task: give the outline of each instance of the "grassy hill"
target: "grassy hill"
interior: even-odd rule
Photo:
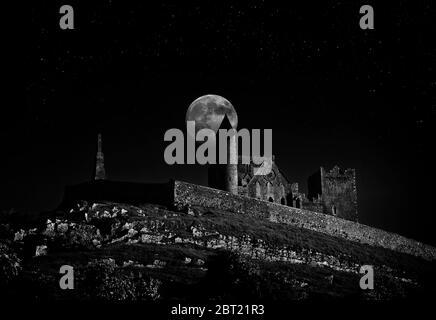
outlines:
[[[66,210],[46,213],[28,220],[11,216],[2,220],[0,246],[1,281],[2,293],[10,299],[51,300],[76,300],[215,301],[225,299],[233,301],[295,300],[346,299],[357,300],[418,298],[434,293],[435,278],[432,273],[436,264],[415,257],[284,224],[276,223],[241,214],[195,207],[186,212],[175,211],[153,204],[138,206],[110,202],[87,205],[83,203]],[[75,290],[60,290],[59,285],[59,269],[63,264],[74,267]],[[361,265],[373,265],[375,274],[375,290],[362,290],[359,285]]]

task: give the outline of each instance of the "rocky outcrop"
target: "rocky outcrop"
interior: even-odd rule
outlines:
[[[15,280],[15,279],[19,274],[21,270],[21,260],[10,246],[5,242],[0,242],[0,286],[5,287]]]
[[[322,297],[353,297],[357,299],[386,299],[419,295],[426,293],[428,280],[432,278],[433,263],[419,258],[390,250],[370,246],[287,224],[280,224],[248,215],[193,205],[175,211],[154,204],[138,206],[115,203],[91,203],[81,202],[70,209],[54,213],[42,222],[29,228],[18,228],[3,234],[3,243],[0,247],[0,261],[9,295],[24,287],[28,298],[93,300],[122,300],[213,299],[228,297],[237,299],[243,297],[281,299],[304,299]],[[370,292],[361,290],[359,286],[359,268],[365,264],[373,265],[377,278],[377,288]],[[63,264],[74,268],[76,290],[59,289],[59,269]]]

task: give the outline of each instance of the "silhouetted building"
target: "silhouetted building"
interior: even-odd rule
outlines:
[[[293,206],[292,192],[290,183],[285,176],[279,169],[275,162],[273,157],[271,172],[266,175],[255,175],[254,172],[257,166],[252,162],[249,164],[238,164],[238,194],[255,198],[267,201],[280,203],[280,204]]]
[[[288,206],[331,215],[341,218],[354,221],[358,221],[356,182],[356,174],[354,169],[341,170],[337,165],[331,171],[325,171],[323,167],[308,179],[308,198],[304,193],[300,192],[298,183],[291,183],[282,171],[278,167],[274,156],[272,156],[272,163],[271,172],[265,175],[255,175],[256,170],[261,166],[253,163],[247,164],[242,164],[242,158],[238,156],[238,164],[230,164],[230,157],[237,154],[236,139],[229,138],[231,142],[227,144],[227,164],[218,164],[210,165],[208,171],[209,187],[229,192],[236,195],[244,196]],[[173,182],[152,184],[111,181],[106,180],[106,174],[104,166],[104,156],[102,150],[102,137],[99,133],[96,159],[94,179],[74,186],[66,187],[64,196],[63,205],[70,205],[79,200],[92,201],[114,201],[139,204],[144,203],[153,203],[167,205],[172,203],[173,193]],[[232,128],[226,116],[220,128],[225,129]]]
[[[338,166],[327,172],[322,168],[308,179],[308,196],[306,197],[305,193],[300,192],[298,182],[291,183],[285,175],[276,164],[274,155],[272,161],[272,169],[270,173],[266,175],[255,175],[254,171],[256,167],[254,163],[246,164],[238,164],[238,194],[293,207],[327,214],[354,221],[358,221],[357,205],[356,174],[354,169],[341,170]]]

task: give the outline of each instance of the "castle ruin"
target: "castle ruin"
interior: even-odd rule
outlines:
[[[213,173],[216,180],[211,182],[214,188],[173,180],[166,183],[139,183],[112,181],[106,180],[101,145],[101,136],[99,136],[96,167],[97,171],[94,179],[74,186],[66,186],[62,206],[70,207],[78,201],[96,202],[103,201],[113,201],[121,203],[140,204],[152,203],[180,210],[188,210],[197,207],[217,209],[252,216],[273,222],[282,223],[344,239],[377,247],[381,247],[423,258],[432,261],[436,260],[436,248],[400,235],[357,223],[357,208],[356,175],[354,169],[341,170],[337,165],[330,172],[321,168],[308,179],[308,197],[299,191],[298,183],[291,183],[279,168],[273,155],[271,172],[266,175],[254,175],[255,163],[239,164],[229,169],[228,165],[209,166],[209,178]]]
[[[277,165],[273,154],[271,171],[265,175],[255,175],[256,166],[252,160],[249,165],[243,163],[240,155],[236,166],[229,160],[232,154],[237,154],[237,145],[236,136],[231,136],[227,144],[227,164],[213,164],[208,167],[208,187],[226,191],[234,194],[276,203],[287,206],[318,212],[353,221],[358,221],[357,204],[356,174],[355,169],[349,169],[343,170],[336,166],[328,172],[322,167],[308,179],[308,196],[299,191],[299,184],[295,182],[291,183]],[[231,129],[232,127],[226,115],[221,124],[220,129]]]

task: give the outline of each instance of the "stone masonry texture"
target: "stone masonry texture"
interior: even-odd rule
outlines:
[[[197,206],[216,208],[242,214],[247,214],[259,218],[279,223],[283,223],[319,232],[333,236],[344,238],[351,241],[372,245],[408,254],[432,261],[436,260],[436,248],[405,237],[361,224],[329,215],[291,207],[269,202],[232,194],[228,192],[188,183],[180,181],[174,181],[174,196],[173,203],[176,208],[183,208]]]

